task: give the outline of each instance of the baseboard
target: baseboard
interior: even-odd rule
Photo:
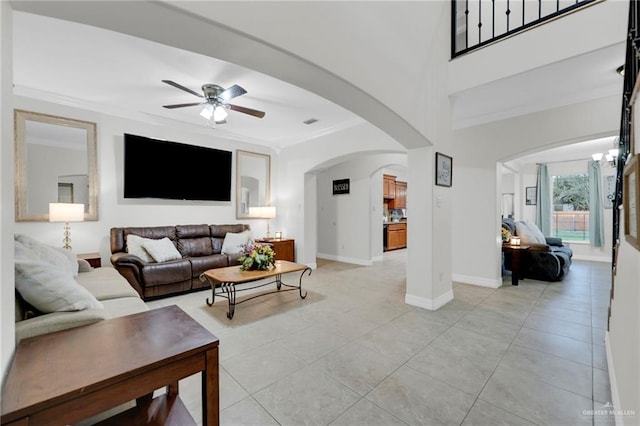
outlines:
[[[605,332],[605,345],[606,355],[610,385],[611,392],[612,402],[614,408],[615,420],[615,424],[619,426],[624,426],[624,416],[622,416],[620,397],[617,385],[617,383],[610,344],[609,331]]]
[[[443,306],[450,301],[454,299],[453,292],[454,291],[450,290],[449,291],[438,297],[434,299],[429,299],[411,295],[407,294],[405,296],[405,303],[410,305],[419,307],[430,310],[436,310]]]
[[[611,258],[609,257],[582,255],[575,254],[572,256],[572,260],[573,260],[593,261],[598,262],[611,262]]]
[[[493,279],[457,274],[452,274],[452,281],[460,283],[475,285],[485,287],[494,288],[498,288],[502,286],[502,280],[493,280]]]
[[[321,253],[316,253],[316,257],[323,259],[330,260],[347,263],[355,264],[365,266],[370,266],[374,263],[370,260],[358,259],[341,256]]]

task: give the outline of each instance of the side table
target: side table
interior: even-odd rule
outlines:
[[[76,256],[80,259],[86,260],[92,267],[97,268],[101,267],[101,257],[99,253],[96,252],[92,253],[81,253]]]
[[[263,238],[261,239],[257,239],[256,242],[261,242],[273,244],[273,248],[276,253],[275,260],[284,260],[292,262],[295,262],[295,240],[287,238]]]
[[[522,245],[518,245],[502,244],[502,252],[508,253],[507,252],[511,253],[512,259],[511,267],[512,277],[512,285],[517,286],[519,279],[522,279],[521,263],[520,252],[526,250],[530,249],[530,246]]]

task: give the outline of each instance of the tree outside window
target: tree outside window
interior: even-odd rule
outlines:
[[[587,173],[574,174],[559,176],[553,176],[553,198],[552,231],[553,235],[571,241],[589,241],[589,186]]]

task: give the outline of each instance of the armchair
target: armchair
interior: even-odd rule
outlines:
[[[564,245],[561,238],[549,237],[545,237],[536,225],[532,223],[524,221],[515,221],[511,218],[505,218],[502,222],[502,227],[508,230],[512,234],[521,238],[521,244],[530,246],[530,249],[525,251],[521,254],[522,277],[545,281],[558,281],[562,280],[568,271],[571,265],[572,251],[570,247]],[[505,253],[504,266],[506,269],[511,270],[511,257],[510,253]]]

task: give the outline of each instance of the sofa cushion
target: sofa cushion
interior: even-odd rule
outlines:
[[[212,255],[213,253],[212,241],[210,237],[201,237],[197,238],[178,239],[177,243],[179,252],[185,257],[196,257]]]
[[[150,239],[144,238],[134,234],[128,234],[126,238],[127,244],[127,253],[137,256],[141,259],[146,262],[154,262],[154,259],[152,257],[143,246],[145,242],[150,241]]]
[[[114,299],[106,300],[103,302],[104,308],[109,317],[113,318],[145,311],[149,310],[148,306],[137,295],[134,297],[125,297]]]
[[[251,235],[250,231],[245,231],[238,233],[227,233],[225,236],[221,251],[222,254],[235,254],[240,253],[243,249],[243,247],[252,241]]]
[[[151,256],[156,262],[164,262],[172,260],[180,259],[183,257],[173,244],[170,239],[166,237],[158,240],[148,240],[144,242],[142,246]]]
[[[192,277],[195,278],[199,277],[202,273],[210,269],[225,267],[229,266],[228,259],[228,255],[217,254],[201,257],[194,257],[189,259],[192,265]]]
[[[24,300],[43,313],[62,311],[76,311],[93,308],[102,308],[102,304],[86,289],[75,281],[71,272],[67,269],[53,265],[37,258],[37,254],[27,248],[19,241],[15,241],[15,286]]]
[[[191,280],[191,264],[188,258],[159,263],[151,263],[144,266],[141,270],[143,285],[147,287],[159,286],[182,282]]]
[[[116,269],[108,267],[94,268],[88,272],[80,273],[76,279],[78,283],[88,290],[100,301],[120,298],[125,297],[139,297],[138,293],[128,283],[118,272]]]

